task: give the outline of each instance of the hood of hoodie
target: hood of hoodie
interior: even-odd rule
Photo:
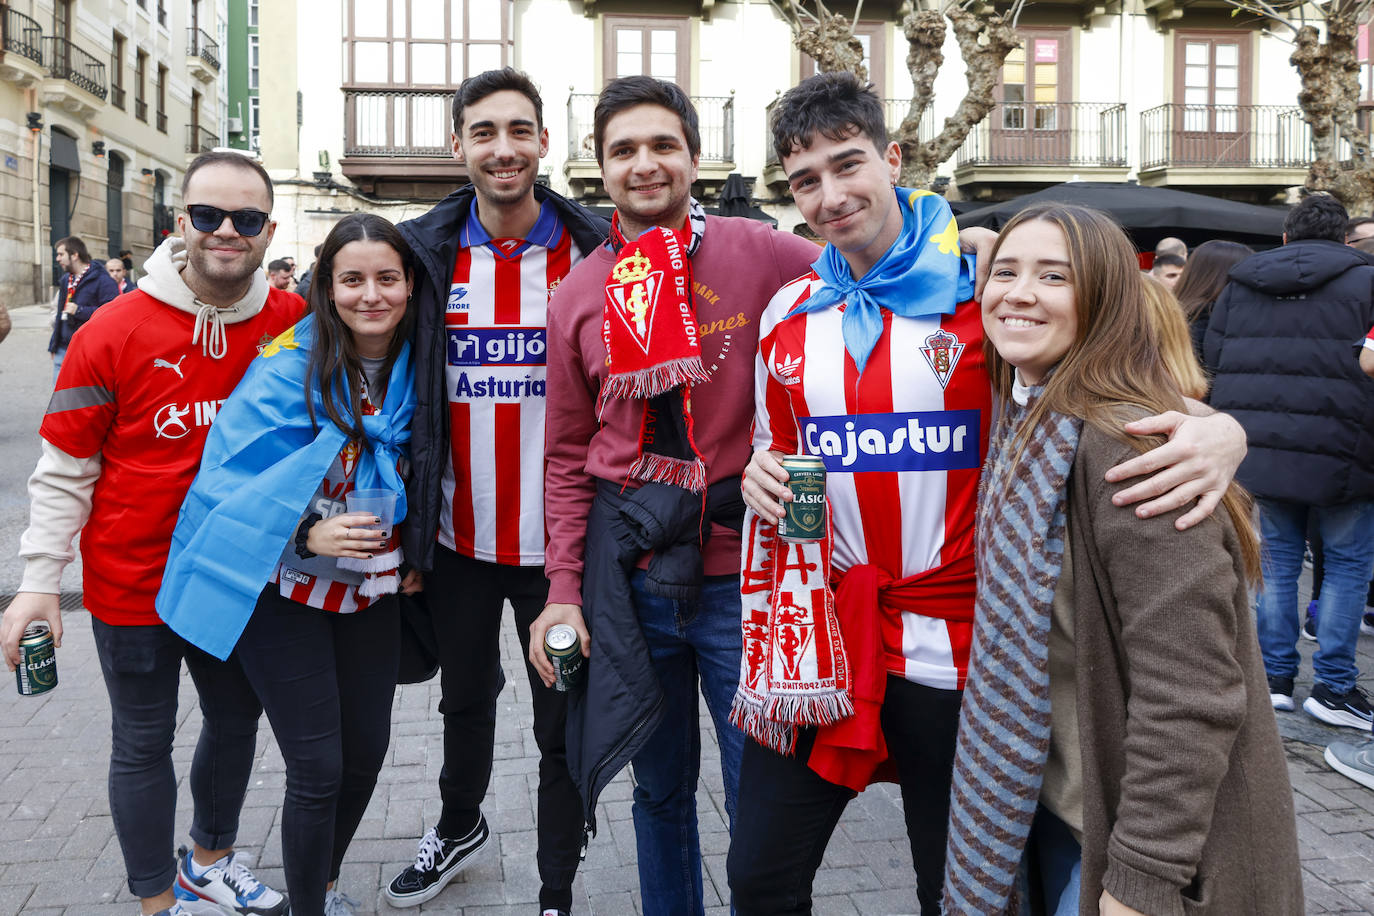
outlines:
[[[1365,254],[1342,243],[1326,240],[1304,239],[1251,256],[1231,269],[1229,275],[1232,280],[1270,296],[1284,296],[1300,293],[1320,287],[1349,270],[1362,266],[1369,266],[1371,262]]]
[[[218,307],[201,301],[183,280],[182,273],[188,261],[184,238],[169,236],[144,263],[145,275],[137,282],[141,291],[171,307],[195,316],[191,344],[201,343],[204,354],[218,360],[228,351],[223,326],[249,320],[261,311],[268,297],[269,285],[262,270],[255,270],[250,287],[243,297],[227,307]]]

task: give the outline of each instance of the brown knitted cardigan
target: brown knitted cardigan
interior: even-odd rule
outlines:
[[[1135,452],[1085,424],[1068,488],[1075,616],[1076,690],[1084,780],[1084,833],[1080,914],[1095,914],[1104,887],[1120,901],[1152,916],[1211,914],[1218,916],[1295,916],[1304,910],[1291,788],[1265,680],[1236,534],[1224,510],[1187,532],[1175,531],[1176,512],[1144,521],[1111,503],[1112,493],[1126,485],[1105,483],[1104,471]]]

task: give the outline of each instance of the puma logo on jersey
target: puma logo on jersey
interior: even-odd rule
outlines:
[[[184,380],[184,375],[180,367],[185,358],[185,354],[183,354],[176,363],[173,363],[161,358],[155,358],[153,362],[154,368],[165,368],[172,369],[178,376]]]

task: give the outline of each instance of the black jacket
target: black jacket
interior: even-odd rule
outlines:
[[[449,194],[424,215],[401,223],[397,227],[420,262],[411,301],[416,313],[413,349],[417,406],[412,423],[411,453],[412,471],[407,487],[408,513],[401,529],[406,562],[424,571],[432,570],[435,538],[443,502],[442,481],[445,465],[451,461],[446,370],[445,320],[447,299],[461,232],[470,213],[475,194],[472,184]],[[533,190],[538,201],[550,200],[584,256],[604,242],[610,230],[607,221],[539,184]],[[543,449],[543,441],[527,443],[526,447]]]
[[[1247,431],[1248,453],[1238,472],[1238,480],[1258,497],[1324,506],[1374,498],[1374,381],[1360,370],[1356,348],[1374,323],[1374,267],[1363,253],[1335,241],[1301,240],[1248,258],[1230,270],[1230,281],[1214,306],[1205,337],[1204,361],[1215,376],[1209,403],[1233,415]]]
[[[69,273],[63,273],[58,283],[57,307],[53,330],[47,351],[54,353],[67,347],[75,331],[91,317],[96,309],[119,296],[118,286],[102,265],[93,263],[87,270],[76,287],[73,298],[77,305],[75,313],[63,320],[62,313],[67,301],[66,295]]]
[[[567,761],[569,773],[581,793],[587,827],[595,833],[595,808],[600,793],[641,748],[663,719],[663,695],[632,600],[630,576],[642,555],[653,550],[644,587],[653,594],[688,602],[696,600],[702,581],[702,533],[711,531],[711,521],[740,530],[745,512],[738,479],[728,479],[709,487],[705,499],[682,488],[652,482],[624,492],[621,484],[600,480],[588,518],[582,591],[584,620],[593,641],[585,686],[569,695],[567,726]]]

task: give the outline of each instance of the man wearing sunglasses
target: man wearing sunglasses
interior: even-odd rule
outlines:
[[[260,349],[301,317],[300,297],[269,287],[260,265],[273,232],[271,179],[258,163],[236,152],[203,153],[188,166],[181,190],[186,212],[177,219],[181,235],[167,238],[148,260],[137,289],[100,310],[73,336],[58,384],[41,427],[42,455],[30,480],[31,518],[19,549],[27,564],[19,593],[0,621],[0,646],[11,669],[18,659],[18,640],[30,622],[46,622],[60,647],[63,629],[58,600],[62,570],[73,559],[72,540],[81,531],[84,595],[112,711],[109,802],[132,893],[141,899],[141,912],[171,916],[227,909],[249,916],[279,916],[288,908],[284,896],[259,882],[234,855],[235,834],[253,760],[260,706],[234,659],[223,663],[185,643],[158,619],[153,607],[178,510],[196,471],[211,420]],[[182,658],[197,685],[204,722],[190,772],[194,810],[190,832],[195,848],[172,858],[177,787],[171,756]]]

